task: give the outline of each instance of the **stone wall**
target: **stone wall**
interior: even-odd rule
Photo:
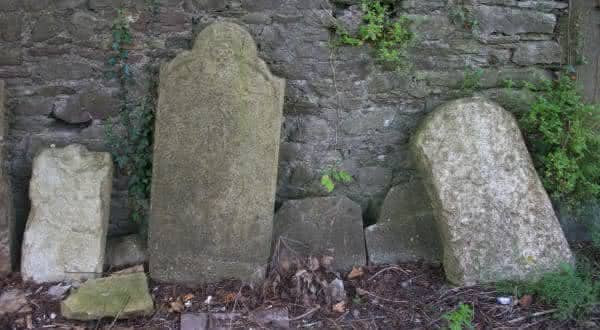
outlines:
[[[320,176],[327,167],[336,165],[354,175],[355,183],[337,187],[333,194],[346,195],[361,205],[367,221],[375,219],[380,204],[390,187],[409,180],[415,173],[407,142],[420,119],[439,104],[470,92],[463,80],[477,75],[478,93],[492,97],[510,110],[522,112],[531,95],[523,91],[505,92],[504,80],[532,80],[550,76],[561,62],[561,51],[556,33],[559,17],[566,12],[567,1],[469,0],[398,0],[394,10],[411,16],[417,40],[411,51],[411,69],[405,73],[386,70],[373,61],[371,47],[330,47],[336,41],[331,29],[334,17],[351,27],[360,21],[359,0],[339,0],[332,4],[326,0],[160,0],[158,10],[153,12],[145,0],[0,0],[0,78],[7,82],[10,118],[8,167],[13,185],[18,221],[23,224],[29,208],[27,194],[33,156],[42,148],[52,144],[82,143],[93,150],[106,150],[104,130],[108,118],[117,115],[119,107],[119,82],[106,76],[111,43],[111,25],[116,15],[116,8],[126,8],[134,34],[129,56],[138,95],[142,95],[147,65],[156,66],[188,48],[195,33],[214,20],[229,19],[246,26],[258,43],[261,55],[275,74],[287,80],[278,185],[278,201],[327,194],[319,185]],[[131,232],[134,228],[127,219],[126,178],[120,173],[114,181],[111,234]],[[471,12],[477,24],[473,31],[450,21],[449,14],[464,7]]]

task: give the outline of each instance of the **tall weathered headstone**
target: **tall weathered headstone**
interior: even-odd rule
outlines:
[[[149,259],[151,276],[156,280],[183,283],[196,283],[230,277],[253,280],[263,277],[270,253],[280,134],[285,81],[273,76],[264,62],[258,57],[256,46],[250,34],[238,25],[221,22],[207,27],[197,36],[193,50],[181,54],[161,68],[155,135],[151,211],[149,227]]]
[[[456,100],[441,106],[426,118],[414,137],[413,146],[418,165],[424,178],[439,228],[443,247],[443,264],[449,281],[460,285],[503,280],[518,280],[534,278],[542,273],[558,269],[561,264],[572,262],[572,255],[549,199],[536,172],[516,121],[512,115],[496,104],[481,98]]]
[[[14,265],[16,256],[15,253],[14,212],[12,194],[9,181],[4,169],[5,151],[5,142],[7,131],[6,105],[5,82],[0,80],[0,276],[5,274],[11,272]]]
[[[365,236],[369,261],[376,264],[416,261],[421,259],[430,262],[441,262],[441,244],[431,205],[423,184],[421,180],[416,179],[396,186],[389,191],[383,203],[377,224],[365,228]]]
[[[110,154],[99,152],[91,152],[81,145],[71,145],[64,148],[50,148],[43,151],[34,159],[30,190],[31,208],[23,240],[21,270],[23,278],[40,283],[93,278],[100,276],[103,270],[111,197],[113,166]]]

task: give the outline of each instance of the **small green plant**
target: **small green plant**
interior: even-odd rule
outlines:
[[[483,69],[479,68],[475,69],[476,68],[467,68],[464,73],[464,77],[462,82],[461,89],[462,94],[467,95],[471,95],[480,88],[480,83],[484,73]]]
[[[360,46],[364,44],[369,44],[375,47],[377,58],[380,62],[394,66],[398,70],[406,69],[408,65],[408,49],[414,39],[414,35],[410,30],[410,25],[411,21],[405,16],[401,16],[395,19],[391,17],[391,13],[390,6],[381,0],[363,0],[361,4],[363,24],[359,27],[357,35],[351,35],[343,28],[337,25],[336,30],[340,43],[344,45],[355,46]]]
[[[444,319],[448,321],[448,326],[451,330],[474,329],[472,322],[474,318],[474,311],[472,307],[468,304],[460,303],[457,309],[453,311],[447,313],[442,316]]]
[[[511,90],[516,87],[516,83],[511,79],[507,79],[503,81],[503,83],[504,87],[510,90]]]
[[[327,191],[329,193],[333,192],[336,186],[336,183],[348,184],[353,182],[353,176],[346,171],[337,169],[336,167],[331,167],[322,175],[320,183]]]
[[[523,115],[520,122],[536,167],[546,189],[555,200],[563,202],[568,208],[577,208],[582,202],[595,200],[600,197],[600,135],[596,133],[600,127],[600,105],[589,105],[584,103],[575,81],[569,75],[563,74],[555,82],[548,82],[536,87],[539,94],[536,101],[529,112]]]
[[[478,20],[476,19],[474,15],[469,8],[465,5],[464,0],[459,0],[458,2],[453,4],[449,4],[448,12],[448,16],[452,24],[459,26],[466,30],[471,31],[477,28],[479,24]]]
[[[581,319],[590,313],[593,307],[600,302],[600,282],[596,281],[597,271],[593,269],[589,262],[580,261],[577,268],[567,265],[563,265],[560,271],[545,274],[537,282],[507,282],[499,283],[497,288],[499,292],[513,294],[518,297],[524,294],[529,294],[536,295],[542,302],[556,306],[557,310],[554,315],[555,318],[562,319]]]

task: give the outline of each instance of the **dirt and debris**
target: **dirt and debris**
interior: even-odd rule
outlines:
[[[563,329],[600,326],[599,316],[583,323],[574,321],[560,321],[552,318],[553,309],[530,296],[514,297],[515,304],[503,305],[497,301],[502,295],[490,286],[453,287],[445,281],[441,267],[422,263],[409,263],[360,267],[341,274],[330,269],[331,259],[327,257],[303,258],[290,255],[280,256],[277,264],[272,265],[269,277],[260,285],[253,285],[235,280],[227,280],[191,288],[179,285],[151,283],[149,288],[155,304],[155,313],[150,317],[122,320],[107,319],[85,322],[68,321],[60,315],[59,303],[48,291],[55,291],[56,284],[38,285],[22,282],[17,274],[1,282],[0,295],[16,290],[25,296],[28,303],[18,311],[0,315],[0,329],[180,329],[181,325],[199,323],[236,329],[313,328],[392,329],[427,329],[448,327],[444,314],[455,309],[460,303],[471,304],[475,313],[473,324],[476,329],[502,328]]]

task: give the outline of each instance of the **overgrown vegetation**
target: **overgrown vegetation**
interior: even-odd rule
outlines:
[[[330,167],[332,168],[327,169],[323,175],[322,175],[320,183],[327,191],[329,194],[335,190],[336,184],[342,183],[343,184],[348,184],[353,182],[353,176],[346,171],[342,170],[335,167]]]
[[[448,326],[451,330],[474,329],[472,322],[474,318],[474,311],[472,307],[468,304],[460,303],[458,307],[454,311],[446,313],[441,317],[448,322]]]
[[[570,208],[579,207],[582,202],[596,200],[600,195],[600,136],[598,132],[600,125],[600,106],[585,104],[574,80],[566,74],[562,74],[557,80],[552,82],[548,81],[536,87],[539,94],[530,111],[522,116],[520,122],[536,167],[546,189],[552,197]]]
[[[527,294],[534,295],[543,302],[555,306],[556,310],[553,316],[559,319],[573,319],[577,320],[584,319],[600,301],[600,283],[597,277],[599,271],[583,258],[576,268],[569,265],[564,265],[560,271],[546,274],[541,277],[537,282],[504,282],[498,284],[498,291],[520,297]]]
[[[458,0],[453,2],[449,2],[448,7],[448,16],[451,23],[457,26],[459,26],[466,30],[471,31],[478,27],[479,23],[475,16],[470,9],[466,5],[464,0]]]
[[[118,117],[108,122],[106,126],[106,134],[107,142],[117,166],[128,178],[128,193],[132,220],[139,225],[142,233],[144,233],[146,224],[145,219],[149,203],[152,166],[152,147],[154,120],[154,112],[157,89],[156,82],[156,74],[152,69],[148,69],[147,92],[142,99],[133,100],[131,88],[135,85],[131,68],[127,61],[129,57],[128,48],[132,43],[132,36],[127,15],[124,10],[119,10],[118,15],[112,26],[112,49],[115,55],[110,58],[108,63],[112,68],[111,75],[119,79],[121,90],[120,96],[121,106]],[[154,5],[148,9],[156,12]]]
[[[369,44],[373,46],[376,52],[376,58],[380,63],[391,65],[397,69],[402,70],[408,68],[409,64],[408,57],[408,49],[412,43],[414,36],[410,29],[410,25],[411,21],[405,16],[401,16],[393,18],[389,2],[382,0],[363,0],[361,4],[361,8],[363,15],[361,24],[356,35],[351,35],[341,26],[336,26],[336,31],[340,43],[344,45],[356,46],[360,46],[364,44]]]

